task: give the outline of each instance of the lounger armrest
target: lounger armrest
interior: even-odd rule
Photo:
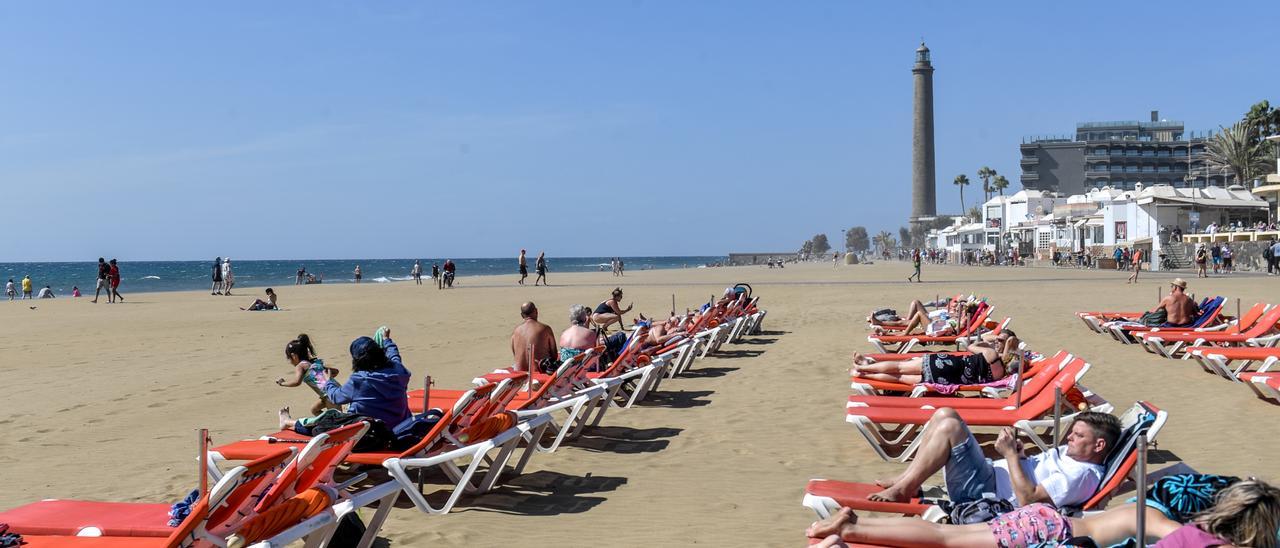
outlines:
[[[568,398],[558,402],[533,410],[523,410],[515,411],[516,417],[521,420],[524,420],[543,415],[548,415],[555,411],[568,409],[572,409],[583,404],[589,397],[584,395]]]
[[[1202,327],[1197,330],[1203,332],[1216,332],[1225,330],[1229,326],[1234,324],[1234,322],[1230,324],[1226,323],[1220,324],[1214,326],[1206,327]]]
[[[1274,346],[1277,341],[1280,340],[1280,333],[1275,333],[1277,334],[1266,335],[1249,339],[1249,344],[1261,347],[1270,346]]]

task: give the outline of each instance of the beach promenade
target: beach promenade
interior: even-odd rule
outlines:
[[[309,333],[325,363],[350,373],[347,344],[381,325],[390,326],[417,387],[428,373],[440,388],[463,388],[478,374],[511,364],[510,337],[522,301],[533,299],[557,334],[566,327],[570,304],[596,305],[620,284],[637,312],[665,318],[674,297],[680,312],[738,282],[750,283],[769,314],[763,332],[695,364],[686,377],[666,381],[648,403],[607,414],[601,426],[553,454],[535,457],[525,474],[480,497],[467,497],[448,515],[426,516],[402,502],[381,533],[395,546],[515,543],[527,546],[583,545],[588,537],[619,546],[681,546],[685,545],[800,546],[813,513],[799,505],[807,479],[817,477],[866,481],[901,471],[901,465],[882,462],[845,420],[850,352],[870,350],[864,327],[868,311],[885,305],[903,310],[912,299],[971,293],[988,297],[1032,349],[1050,354],[1064,348],[1095,366],[1083,382],[1122,410],[1141,398],[1168,410],[1171,418],[1151,456],[1153,469],[1181,460],[1199,471],[1280,480],[1274,457],[1280,450],[1274,426],[1280,407],[1255,398],[1250,389],[1204,373],[1194,362],[1169,360],[1103,339],[1081,326],[1077,310],[1140,310],[1152,307],[1172,276],[1145,273],[1139,286],[1125,285],[1125,272],[1035,268],[984,268],[924,265],[924,284],[907,284],[908,262],[833,267],[827,262],[769,269],[764,266],[628,272],[624,279],[606,273],[557,273],[554,287],[516,286],[512,276],[461,277],[454,291],[405,283],[348,285],[277,286],[282,312],[241,312],[259,292],[223,299],[201,291],[131,294],[123,305],[92,305],[84,298],[0,304],[0,378],[5,381],[7,407],[0,424],[0,510],[45,498],[176,501],[196,484],[194,428],[209,428],[215,444],[271,433],[281,405],[305,411],[315,398],[307,388],[280,388],[273,381],[290,370],[281,350],[298,333]],[[1196,297],[1216,295],[1241,298],[1243,306],[1276,300],[1273,279],[1249,277],[1187,278]]]

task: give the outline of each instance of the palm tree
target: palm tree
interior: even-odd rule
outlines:
[[[960,199],[962,207],[961,206],[962,215],[966,210],[964,205],[963,190],[964,187],[970,184],[970,182],[966,175],[960,174],[954,179],[953,183],[960,188]]]
[[[1250,138],[1250,127],[1246,121],[1241,121],[1228,128],[1220,128],[1223,130],[1212,137],[1206,145],[1206,162],[1213,167],[1230,169],[1234,175],[1238,184],[1246,184],[1255,177],[1269,172],[1272,166],[1265,141],[1258,142]]]
[[[1002,197],[1004,189],[1008,187],[1009,181],[1002,175],[997,175],[991,185],[993,190],[998,190]]]
[[[891,233],[883,230],[877,234],[875,238],[877,244],[880,248],[882,253],[889,250],[892,246],[891,243],[893,238]]]
[[[987,166],[984,166],[978,170],[977,175],[979,178],[983,180],[984,202],[990,199],[990,195],[993,193],[993,189],[990,184],[990,180],[997,175],[997,171]]]

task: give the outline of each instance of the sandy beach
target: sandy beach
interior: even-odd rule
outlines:
[[[897,263],[835,267],[828,263],[774,269],[747,267],[628,272],[624,279],[606,273],[552,274],[553,288],[516,286],[514,276],[461,277],[454,291],[408,283],[277,287],[283,312],[241,312],[262,292],[250,289],[228,298],[202,292],[130,294],[122,305],[91,304],[84,298],[0,303],[0,372],[7,394],[0,428],[0,510],[45,498],[176,501],[196,484],[195,428],[209,428],[215,444],[274,432],[275,412],[284,404],[304,413],[315,397],[305,388],[282,389],[272,382],[290,370],[282,354],[285,343],[301,332],[310,334],[326,363],[349,370],[348,343],[388,324],[418,384],[429,373],[441,388],[463,388],[475,375],[510,364],[509,338],[521,301],[533,299],[554,331],[565,329],[570,304],[596,305],[618,284],[646,315],[666,315],[673,296],[680,312],[737,282],[749,282],[769,313],[762,333],[697,363],[687,377],[665,381],[651,402],[631,410],[610,410],[602,426],[553,454],[536,456],[525,473],[490,494],[465,499],[449,516],[426,516],[402,503],[381,533],[393,546],[466,545],[516,541],[525,546],[581,545],[588,536],[618,546],[720,544],[755,546],[800,546],[813,515],[799,505],[806,480],[819,477],[867,481],[902,469],[902,465],[881,462],[844,418],[850,352],[868,350],[864,318],[873,307],[905,308],[911,299],[965,292],[987,296],[1032,348],[1049,354],[1064,348],[1094,364],[1083,383],[1122,410],[1142,398],[1170,411],[1170,420],[1151,459],[1159,464],[1182,461],[1200,471],[1278,479],[1274,455],[1280,452],[1274,425],[1280,407],[1255,398],[1249,388],[1206,374],[1192,362],[1165,360],[1087,330],[1073,314],[1077,310],[1136,310],[1150,308],[1173,276],[1145,274],[1138,286],[1124,284],[1127,272],[924,266],[924,284],[906,284],[909,264]],[[1220,294],[1248,305],[1277,297],[1269,277],[1187,278],[1196,297]]]

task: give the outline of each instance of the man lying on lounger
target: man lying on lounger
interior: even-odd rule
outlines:
[[[1017,367],[1011,367],[1019,358],[1020,341],[1012,330],[1005,329],[998,334],[984,333],[980,341],[969,345],[967,349],[972,354],[930,353],[921,357],[905,358],[901,360],[872,361],[855,352],[851,374],[871,380],[917,384],[923,383],[956,385],[983,384],[997,381],[1016,371]]]
[[[873,500],[903,502],[915,496],[925,480],[939,470],[943,470],[948,494],[953,503],[982,500],[987,492],[1020,507],[1035,503],[1050,503],[1060,508],[1083,503],[1096,492],[1104,474],[1104,460],[1121,435],[1121,425],[1117,418],[1109,414],[1093,412],[1081,412],[1071,424],[1065,445],[1028,458],[1023,455],[1023,448],[1012,428],[1004,428],[997,437],[995,449],[1002,459],[994,462],[984,457],[981,447],[957,412],[950,408],[940,408],[931,418],[915,458],[901,475],[893,479],[876,481],[884,490],[869,497]]]

